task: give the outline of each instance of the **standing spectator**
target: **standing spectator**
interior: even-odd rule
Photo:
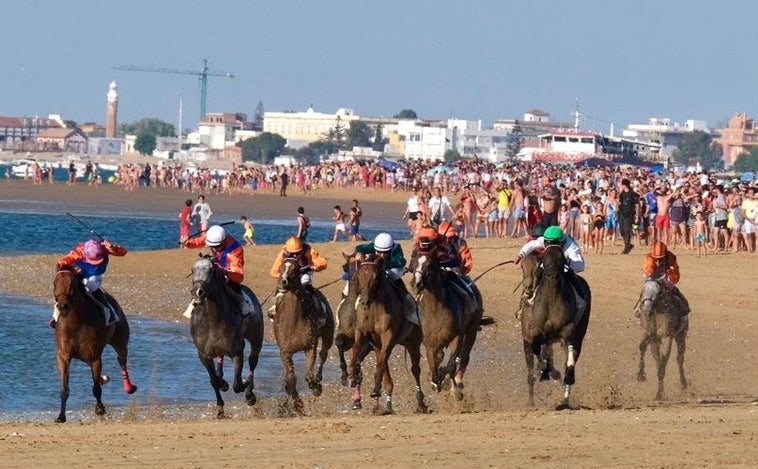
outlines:
[[[411,236],[415,236],[416,231],[416,223],[420,209],[419,203],[419,199],[416,188],[412,189],[412,194],[409,198],[407,202],[407,207],[404,214],[404,218],[407,217],[407,225],[409,229]],[[335,234],[335,240],[336,238],[336,232]]]
[[[511,205],[513,214],[514,224],[513,229],[511,233],[511,237],[516,237],[521,236],[521,227],[524,231],[524,235],[528,234],[525,205],[526,201],[526,192],[521,181],[516,179],[513,195],[513,199]]]
[[[629,179],[624,178],[621,182],[621,193],[619,196],[619,206],[618,211],[619,227],[625,246],[621,254],[628,254],[634,246],[631,242],[632,228],[634,221],[638,216],[638,202],[639,196],[636,192],[632,190]]]
[[[443,220],[449,220],[454,218],[455,214],[447,197],[442,194],[441,188],[435,186],[434,191],[434,195],[428,200],[432,227],[438,227]],[[447,218],[447,212],[449,212],[451,218]]]
[[[694,241],[697,247],[698,257],[701,257],[701,249],[703,252],[703,256],[707,257],[708,246],[707,241],[707,225],[701,210],[696,213],[696,218],[694,226]]]
[[[178,216],[180,221],[180,244],[184,249],[185,244],[189,237],[191,225],[192,211],[193,202],[192,199],[187,199],[183,207]]]
[[[304,242],[306,242],[310,223],[308,216],[305,213],[304,207],[301,206],[297,208],[297,217],[298,227],[296,237],[300,239]]]
[[[507,227],[511,212],[511,204],[513,197],[513,190],[503,181],[501,181],[497,189],[498,199],[498,213],[497,236],[500,237],[505,237],[507,234]]]
[[[728,240],[727,224],[728,218],[728,207],[726,198],[724,194],[724,189],[722,185],[715,185],[714,190],[713,207],[715,211],[715,219],[714,226],[717,230],[714,242],[715,249],[720,249],[720,241],[723,237],[723,244],[724,250],[727,250]]]
[[[286,193],[287,187],[289,183],[289,175],[286,168],[284,168],[280,176],[280,194],[278,194],[282,197],[286,197],[287,195]]]
[[[541,223],[545,229],[551,226],[559,226],[558,213],[561,202],[561,197],[560,193],[556,187],[555,182],[553,178],[548,178],[545,188],[543,189],[541,197],[542,201],[542,218]]]
[[[240,222],[243,226],[244,232],[243,236],[247,246],[254,246],[255,244],[253,239],[254,233],[254,227],[252,223],[248,219],[245,215],[240,217]]]
[[[332,218],[335,222],[335,227],[332,242],[337,242],[339,237],[340,232],[347,239],[349,239],[346,231],[345,218],[345,214],[342,209],[340,205],[335,205],[333,208],[334,212],[334,216]]]
[[[197,197],[197,202],[195,205],[194,210],[199,216],[199,231],[203,232],[207,230],[209,226],[209,222],[212,212],[209,204],[205,201],[205,196],[201,194]]]
[[[75,185],[76,183],[76,177],[77,169],[75,164],[73,160],[71,160],[69,164],[69,170],[68,168],[69,177],[68,184],[71,185]]]
[[[747,250],[749,253],[753,253],[755,249],[755,235],[756,231],[755,216],[758,211],[758,201],[755,200],[755,188],[749,187],[741,206],[742,214],[744,218],[742,232]]]

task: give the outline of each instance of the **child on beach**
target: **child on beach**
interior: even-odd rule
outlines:
[[[708,245],[706,242],[707,236],[706,238],[707,225],[701,210],[696,213],[696,219],[694,224],[695,242],[697,246],[698,257],[701,257],[701,249],[703,253],[703,257],[707,257]]]
[[[340,205],[335,205],[333,208],[334,212],[334,216],[332,218],[335,222],[335,227],[332,242],[337,242],[340,232],[348,241],[348,236],[346,232],[345,219],[345,214],[342,210]]]
[[[187,199],[182,210],[180,212],[178,216],[180,220],[180,244],[184,249],[185,244],[188,239],[190,234],[192,213],[193,199]]]
[[[593,217],[593,223],[592,238],[596,254],[597,253],[603,253],[606,219],[602,202],[598,201],[596,204],[596,208]]]
[[[457,236],[463,238],[465,237],[466,223],[467,218],[463,203],[459,203],[455,207],[455,214],[454,225]]]
[[[591,216],[589,210],[590,206],[585,204],[581,206],[581,214],[579,215],[580,225],[580,240],[583,252],[588,252],[590,248],[590,226],[592,221]]]
[[[302,206],[297,208],[297,214],[298,229],[296,237],[300,239],[304,242],[306,242],[309,228],[310,224],[309,218],[304,214],[305,210]]]
[[[244,234],[243,236],[247,246],[252,246],[256,245],[253,239],[254,233],[254,225],[250,222],[246,216],[240,216],[240,222],[243,226],[244,230]]]

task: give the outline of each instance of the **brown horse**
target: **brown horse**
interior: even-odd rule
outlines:
[[[355,275],[359,306],[356,308],[355,339],[351,352],[349,372],[350,386],[356,388],[353,398],[353,409],[361,409],[360,376],[360,352],[368,344],[372,344],[376,350],[376,368],[374,376],[374,386],[371,396],[373,400],[373,413],[379,413],[379,401],[383,385],[386,398],[385,414],[392,413],[391,398],[394,386],[389,367],[389,359],[395,344],[404,345],[411,359],[411,371],[416,383],[417,412],[427,412],[420,384],[420,349],[423,338],[420,326],[410,321],[405,317],[403,300],[385,273],[383,257],[368,253],[361,261]]]
[[[127,367],[128,345],[130,330],[126,317],[115,299],[104,291],[104,296],[114,308],[118,316],[118,321],[107,326],[102,309],[86,291],[80,275],[72,268],[66,267],[57,272],[53,281],[55,302],[60,313],[56,325],[56,360],[61,380],[60,409],[56,422],[62,423],[66,421],[66,403],[69,396],[69,381],[71,361],[76,358],[90,365],[93,382],[93,394],[96,399],[95,414],[104,415],[106,411],[101,399],[102,387],[109,379],[102,375],[102,355],[105,345],[110,344],[116,352],[118,361],[121,368],[124,391],[132,395],[138,388],[131,383]]]
[[[360,256],[355,257],[342,253],[346,263],[342,266],[349,279],[342,297],[337,309],[337,316],[336,333],[334,342],[338,352],[341,372],[341,382],[343,386],[348,386],[348,368],[345,353],[352,349],[355,339],[356,304],[358,297],[355,277],[355,273],[360,262]],[[360,352],[358,358],[359,362],[362,362],[366,355],[372,351],[372,345],[368,342]]]
[[[569,397],[571,389],[575,382],[575,365],[579,357],[589,321],[591,309],[591,294],[588,286],[583,278],[576,276],[586,297],[586,306],[583,314],[579,314],[576,296],[568,278],[569,273],[565,272],[566,260],[560,245],[548,245],[541,257],[533,253],[525,258],[522,264],[525,282],[531,282],[531,274],[537,269],[537,275],[541,276],[541,281],[534,294],[532,305],[526,305],[522,308],[521,321],[524,353],[527,367],[527,379],[529,390],[529,405],[534,405],[534,356],[538,358],[540,374],[540,380],[557,379],[561,376],[552,365],[552,344],[558,341],[562,342],[567,358],[563,381],[564,387],[564,397],[562,403],[557,406],[558,410],[569,408]]]
[[[640,300],[640,323],[642,330],[642,337],[639,346],[640,353],[639,368],[637,379],[641,382],[646,381],[644,357],[648,344],[657,363],[658,385],[656,400],[664,399],[664,383],[666,366],[671,353],[672,340],[676,340],[677,348],[677,361],[679,370],[680,384],[682,391],[689,386],[684,373],[684,361],[689,324],[688,315],[684,315],[678,310],[676,302],[672,301],[671,293],[661,286],[662,279],[649,279],[643,285]]]
[[[217,418],[224,418],[224,402],[219,392],[228,390],[229,385],[223,378],[223,357],[228,356],[232,359],[234,372],[233,390],[236,394],[245,391],[246,404],[253,406],[257,400],[254,390],[254,371],[257,365],[263,342],[263,322],[260,304],[253,292],[246,287],[242,286],[253,303],[253,313],[242,316],[239,301],[229,295],[223,272],[216,265],[211,257],[201,255],[192,268],[193,281],[191,289],[191,294],[195,305],[190,320],[190,332],[201,362],[205,366],[217,399]],[[247,379],[242,380],[242,373],[245,344],[246,339],[252,347],[248,359],[249,371]],[[220,358],[214,365],[215,357]]]
[[[448,375],[451,380],[451,390],[457,399],[462,399],[463,379],[483,316],[483,308],[478,308],[469,314],[464,313],[466,305],[465,293],[460,291],[448,280],[448,276],[456,273],[445,271],[432,254],[427,252],[419,252],[411,264],[419,309],[425,348],[433,386],[438,392],[442,390],[442,382]],[[451,349],[446,367],[441,366],[446,348]],[[457,311],[461,311],[462,318]]]
[[[296,259],[285,259],[281,266],[278,281],[278,288],[285,293],[277,304],[274,322],[274,334],[280,350],[280,354],[285,370],[285,391],[294,402],[295,410],[300,414],[303,409],[303,404],[298,394],[293,358],[293,353],[304,351],[307,358],[305,381],[315,397],[322,394],[322,377],[323,367],[333,342],[335,326],[332,310],[323,294],[318,290],[312,289],[312,293],[301,284],[301,267]],[[314,368],[320,339],[321,347],[318,353],[320,362],[314,376]],[[320,302],[326,316],[322,318],[317,309]]]

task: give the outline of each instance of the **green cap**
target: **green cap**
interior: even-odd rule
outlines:
[[[543,237],[544,237],[545,241],[560,241],[563,237],[563,233],[561,229],[557,226],[550,226],[544,233]]]

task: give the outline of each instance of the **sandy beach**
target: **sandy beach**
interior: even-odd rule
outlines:
[[[536,408],[527,407],[526,375],[519,326],[513,316],[519,299],[513,292],[520,280],[520,270],[510,265],[492,270],[478,282],[484,298],[485,312],[498,322],[480,333],[466,377],[465,399],[458,403],[445,392],[433,394],[426,378],[422,382],[431,414],[413,414],[411,378],[399,347],[391,362],[395,379],[395,415],[379,417],[349,411],[349,390],[336,382],[326,383],[323,397],[306,397],[307,417],[279,418],[277,399],[266,399],[249,409],[238,394],[226,396],[229,419],[218,421],[209,417],[186,419],[167,416],[158,408],[138,409],[62,424],[0,424],[0,467],[127,465],[175,467],[224,467],[244,465],[259,467],[408,467],[431,464],[447,467],[581,466],[590,467],[647,466],[665,467],[752,466],[758,458],[758,405],[757,315],[758,290],[753,277],[758,257],[744,254],[718,254],[699,259],[692,251],[677,249],[682,273],[681,285],[693,308],[685,367],[691,387],[680,393],[674,358],[668,365],[666,401],[655,403],[654,362],[648,357],[648,383],[637,383],[639,326],[631,311],[639,293],[644,246],[623,257],[618,245],[605,254],[587,253],[587,279],[593,291],[592,315],[572,395],[574,410],[553,412],[562,392],[556,382],[537,383]],[[180,317],[189,300],[187,275],[198,251],[176,249],[133,253],[109,263],[108,288],[130,316],[142,315],[169,321],[187,321]],[[51,186],[0,180],[0,210],[33,210],[38,205],[56,203],[62,212],[128,213],[141,206],[153,213],[175,216],[187,195],[179,190],[142,188],[126,194],[121,187]],[[335,202],[348,207],[350,199],[358,198],[369,222],[398,224],[405,207],[406,194],[326,190],[305,198],[293,192],[287,199],[270,194],[208,196],[214,212],[294,219],[296,207],[302,204],[313,219],[328,220]],[[52,302],[51,289],[56,254],[7,259],[0,263],[0,291]],[[279,246],[246,247],[246,282],[263,299],[276,284],[267,274]],[[475,262],[473,276],[517,254],[521,239],[469,239]],[[316,286],[335,280],[341,273],[341,252],[352,251],[352,243],[320,243],[315,246],[331,261],[327,270],[317,275]],[[323,289],[328,299],[336,306],[341,284]],[[50,400],[58,401],[58,377],[51,377]],[[111,393],[122,392],[117,384],[104,390],[105,406]],[[335,350],[327,367],[338,368]],[[208,388],[209,412],[216,405]],[[44,327],[44,318],[29,327]],[[402,243],[407,254],[411,242]],[[265,335],[273,340],[270,326]]]

